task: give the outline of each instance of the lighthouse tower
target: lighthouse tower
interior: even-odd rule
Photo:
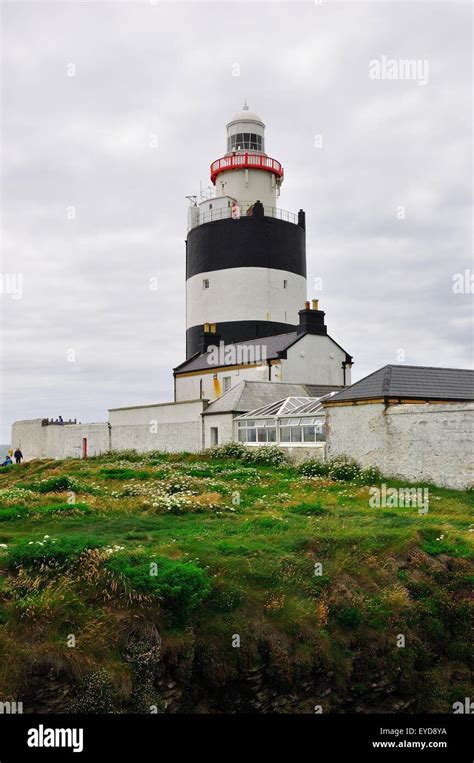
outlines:
[[[305,235],[305,215],[301,209],[297,214],[280,209],[277,203],[284,174],[282,164],[265,152],[265,125],[258,115],[250,111],[246,103],[227,125],[227,152],[210,165],[210,178],[215,190],[211,196],[199,202],[194,198],[188,213],[188,233],[186,245],[186,358],[204,352],[209,344],[219,342],[230,344],[294,331],[298,324],[299,312],[307,297]]]

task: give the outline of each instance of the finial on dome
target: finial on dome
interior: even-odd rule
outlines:
[[[249,110],[249,109],[246,99],[245,99],[243,107],[243,110]]]

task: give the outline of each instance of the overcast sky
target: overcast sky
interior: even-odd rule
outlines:
[[[389,362],[471,368],[470,328],[472,293],[453,293],[453,276],[472,268],[471,211],[471,7],[469,3],[325,3],[125,3],[119,2],[7,3],[2,6],[2,147],[3,151],[2,242],[3,393],[1,442],[9,442],[12,420],[61,415],[85,421],[106,420],[108,407],[172,400],[172,368],[185,359],[184,270],[187,196],[209,185],[209,163],[225,153],[225,124],[246,100],[266,123],[266,150],[286,168],[279,206],[290,211],[307,210],[308,298],[319,297],[330,335],[354,357],[353,379],[357,379]],[[395,60],[413,59],[429,68],[417,79],[371,79],[370,61]],[[23,296],[11,294],[4,274],[23,274]],[[314,289],[314,278],[322,279],[322,290]],[[159,288],[149,289],[154,277]]]

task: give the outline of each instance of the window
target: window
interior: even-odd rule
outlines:
[[[227,377],[223,377],[223,391],[224,393],[228,392],[231,388],[231,377],[229,376],[225,376]]]
[[[261,420],[238,421],[238,438],[239,442],[250,443],[272,443],[276,442],[276,429],[275,422],[271,419]]]
[[[325,442],[325,418],[322,405],[319,398],[307,398],[289,397],[284,400],[280,400],[249,412],[246,416],[238,417],[236,424],[236,436],[239,442],[244,443],[262,444],[279,442],[283,445],[294,444],[309,444],[314,445]]]
[[[211,446],[218,445],[218,428],[216,427],[211,427],[210,430],[210,434]]]
[[[285,279],[283,282],[283,288],[286,289],[287,289],[288,281]]]
[[[203,279],[203,289],[208,289],[209,287],[209,279]]]
[[[263,143],[262,136],[252,133],[237,133],[228,137],[228,151],[248,150],[255,151],[263,151]]]

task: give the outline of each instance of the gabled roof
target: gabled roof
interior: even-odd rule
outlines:
[[[474,401],[474,371],[466,369],[456,369],[401,365],[387,365],[376,371],[330,398],[326,404],[331,405],[339,402],[378,399],[405,399],[426,401],[431,400],[462,401]]]
[[[251,381],[243,380],[226,393],[208,405],[202,415],[206,415],[218,413],[243,413],[272,404],[276,401],[283,401],[287,398],[292,397],[301,398],[306,400],[311,394],[307,385],[293,383],[275,382]],[[323,394],[327,394],[329,388],[325,386]]]
[[[284,351],[299,338],[296,331],[288,333],[258,338],[251,340],[238,342],[230,346],[234,354],[238,355],[240,353],[246,357],[244,348],[258,347],[259,354],[255,353],[256,357],[271,360],[279,357],[279,353]],[[219,362],[213,364],[211,355],[207,352],[196,355],[179,365],[174,369],[174,373],[182,373],[209,369],[231,364]],[[226,347],[222,346],[221,354],[225,354]]]
[[[259,362],[281,358],[286,358],[286,350],[306,336],[320,336],[305,332],[299,334],[295,331],[287,333],[258,338],[227,345],[217,346],[219,350],[217,362],[213,362],[213,355],[208,352],[195,355],[174,368],[174,374],[197,372],[225,366],[233,366],[227,360],[221,361],[221,357],[225,359],[226,348],[231,349],[233,357],[243,355],[244,361],[237,360],[236,365],[244,365],[250,362],[245,358],[252,357],[252,347],[258,348],[255,354],[255,359],[265,358]],[[345,353],[346,351],[328,335],[324,335]],[[346,353],[347,359],[352,358]],[[251,351],[245,351],[247,347]]]

